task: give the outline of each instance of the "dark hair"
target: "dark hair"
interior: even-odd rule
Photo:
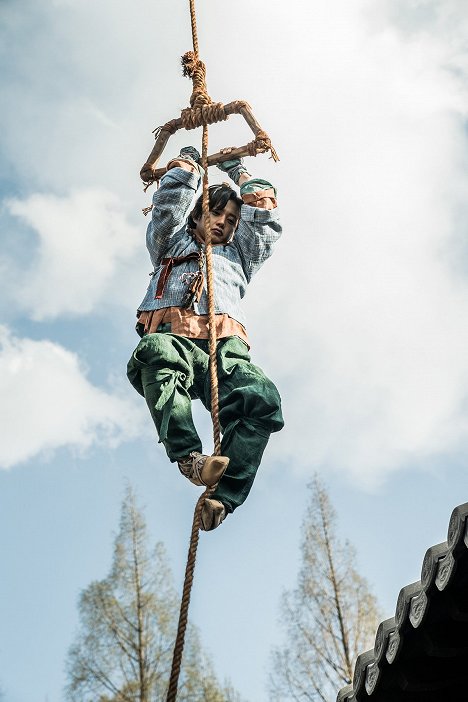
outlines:
[[[237,194],[228,184],[224,183],[210,186],[209,189],[209,210],[211,211],[218,208],[223,210],[229,201],[233,201],[238,207],[240,209],[243,203],[242,199]],[[200,196],[197,200],[193,209],[189,215],[188,220],[188,225],[192,230],[197,226],[195,220],[199,220],[202,215],[202,206],[203,196]]]

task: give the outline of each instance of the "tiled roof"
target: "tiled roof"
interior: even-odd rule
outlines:
[[[397,602],[395,616],[382,622],[377,629],[374,648],[358,656],[354,671],[353,683],[338,692],[337,702],[423,702],[463,702],[468,700],[468,502],[455,508],[451,515],[446,542],[430,547],[424,556],[420,581],[401,588]]]

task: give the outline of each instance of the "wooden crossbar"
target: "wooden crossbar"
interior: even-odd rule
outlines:
[[[228,118],[232,114],[239,114],[244,118],[254,135],[255,139],[242,147],[230,147],[223,149],[219,152],[209,156],[207,160],[208,166],[214,165],[224,161],[271,151],[273,159],[278,160],[276,153],[272,147],[270,140],[254,116],[248,103],[241,101],[234,101],[225,105],[217,104],[224,116],[214,115],[203,119],[203,123],[212,124]],[[188,108],[182,112],[183,117],[177,118],[168,122],[156,131],[156,140],[153,148],[147,160],[140,170],[140,176],[144,183],[148,185],[159,180],[166,171],[166,167],[156,168],[160,158],[171,135],[182,128],[190,129],[202,125],[197,123],[193,126],[187,127],[187,117],[193,116],[195,122],[200,116],[200,108]]]

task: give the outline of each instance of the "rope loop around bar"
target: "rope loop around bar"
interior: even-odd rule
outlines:
[[[201,126],[227,120],[228,116],[225,111],[223,103],[211,103],[184,109],[181,113],[181,117],[183,126],[187,131]]]

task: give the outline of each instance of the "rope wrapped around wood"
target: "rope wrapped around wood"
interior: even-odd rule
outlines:
[[[249,151],[249,155],[255,156],[259,153],[264,153],[270,151],[272,157],[275,162],[279,161],[279,157],[276,151],[272,145],[269,137],[267,133],[262,131],[257,134],[255,139],[247,144],[247,147]]]
[[[153,132],[155,140],[157,139],[162,131],[166,131],[170,135],[174,134],[178,130],[177,121],[175,120],[171,120],[165,124],[154,129]]]
[[[181,118],[183,126],[187,131],[201,126],[227,120],[229,116],[225,111],[223,103],[211,103],[206,105],[196,106],[182,110],[181,114]]]
[[[208,94],[206,83],[206,68],[204,62],[200,60],[195,52],[189,51],[184,54],[181,60],[183,68],[183,73],[185,77],[189,77],[193,83],[193,87],[192,94],[190,98],[190,108],[182,109],[181,116],[182,124],[185,129],[190,130],[208,124],[221,121],[225,121],[228,117],[222,103],[214,103]]]
[[[233,158],[241,158],[245,156],[254,156],[260,153],[271,152],[271,156],[276,162],[280,159],[272,146],[271,141],[267,134],[261,127],[253,115],[249,104],[244,100],[233,101],[227,104],[206,102],[207,94],[203,91],[198,93],[197,106],[187,108],[181,112],[181,117],[170,121],[154,130],[155,138],[155,144],[147,160],[140,171],[140,176],[146,185],[145,189],[152,183],[159,180],[166,171],[166,168],[156,168],[160,156],[170,136],[180,128],[191,129],[227,119],[233,114],[241,114],[254,133],[256,139],[242,147],[231,147]],[[227,149],[221,151],[208,157],[208,165],[214,165],[226,160]],[[198,91],[202,88],[198,87]]]

